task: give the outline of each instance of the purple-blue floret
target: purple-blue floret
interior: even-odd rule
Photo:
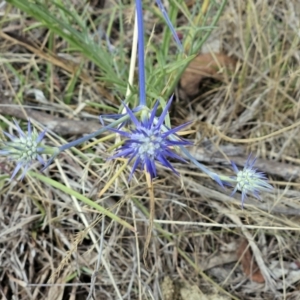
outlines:
[[[250,154],[243,169],[244,170],[238,170],[237,166],[232,162],[233,171],[237,174],[234,178],[236,182],[236,186],[231,194],[231,196],[237,192],[235,191],[240,191],[242,194],[242,207],[248,194],[251,194],[258,199],[260,199],[260,192],[270,192],[274,189],[268,182],[266,175],[262,172],[257,171],[257,170],[254,166],[257,158],[252,158],[251,154]]]
[[[131,178],[134,172],[139,166],[150,174],[151,180],[157,176],[157,171],[155,161],[157,161],[167,168],[171,169],[174,173],[178,175],[178,172],[173,167],[169,161],[168,158],[176,159],[183,162],[187,162],[171,149],[175,146],[181,146],[192,145],[189,141],[183,139],[175,134],[189,124],[187,123],[169,130],[164,124],[165,117],[172,102],[170,99],[159,118],[156,117],[156,114],[159,102],[156,103],[149,116],[139,121],[130,108],[125,104],[124,104],[127,114],[129,115],[132,122],[132,129],[129,131],[125,131],[118,129],[109,129],[125,137],[126,139],[122,147],[119,148],[117,153],[110,158],[112,159],[122,157],[129,158],[128,164],[133,160],[133,165],[130,177]],[[176,136],[176,140],[169,139],[170,135]]]
[[[24,133],[16,121],[14,121],[16,126],[19,137],[14,136],[6,132],[3,133],[11,140],[4,142],[2,147],[1,145],[0,156],[4,156],[11,160],[16,162],[16,166],[11,177],[12,180],[22,167],[23,171],[21,176],[21,180],[23,179],[29,167],[33,161],[38,160],[42,165],[44,162],[41,155],[44,149],[41,145],[41,142],[45,135],[45,131],[38,134],[36,131],[32,131],[31,124],[30,120],[28,122],[27,133]]]

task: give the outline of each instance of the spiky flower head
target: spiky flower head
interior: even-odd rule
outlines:
[[[14,136],[6,132],[3,133],[11,140],[9,141],[3,141],[0,149],[0,156],[4,156],[11,160],[16,162],[17,164],[11,177],[12,180],[21,168],[24,168],[20,179],[23,179],[29,167],[34,161],[38,160],[41,164],[45,164],[40,154],[44,153],[44,148],[41,143],[42,140],[45,135],[45,131],[38,134],[34,128],[32,131],[30,120],[28,122],[27,133],[23,132],[18,123],[14,120],[19,136]]]
[[[242,194],[242,207],[247,196],[247,194],[251,194],[258,199],[260,199],[260,192],[272,192],[273,188],[267,181],[266,175],[262,172],[258,172],[254,167],[257,157],[252,159],[252,155],[250,154],[243,169],[244,170],[238,170],[237,166],[232,162],[232,165],[236,175],[234,178],[236,183],[234,190],[231,195],[235,194],[239,190]]]
[[[120,157],[125,157],[129,158],[129,163],[133,160],[133,165],[130,177],[139,166],[147,171],[152,179],[157,176],[155,161],[157,161],[167,168],[171,169],[174,173],[178,174],[169,161],[168,158],[174,158],[184,162],[186,161],[171,149],[175,146],[181,146],[190,145],[191,143],[177,136],[176,133],[187,125],[187,123],[172,129],[168,129],[164,124],[165,117],[171,104],[172,100],[170,99],[159,118],[156,117],[157,108],[159,103],[158,101],[150,113],[144,116],[140,122],[126,104],[123,104],[132,122],[132,128],[128,131],[117,129],[109,129],[115,132],[126,138],[123,146],[118,149],[118,152],[110,158],[112,159]],[[170,135],[178,137],[176,140],[170,139]]]

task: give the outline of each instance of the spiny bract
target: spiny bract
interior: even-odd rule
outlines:
[[[15,161],[17,164],[11,177],[12,180],[21,168],[24,168],[20,179],[23,179],[29,167],[33,161],[38,160],[40,163],[45,164],[41,156],[43,152],[44,148],[42,147],[41,142],[45,135],[45,130],[39,134],[37,132],[34,128],[32,131],[30,121],[28,121],[27,133],[23,132],[18,123],[14,120],[19,136],[19,137],[14,136],[6,132],[3,133],[11,140],[9,141],[3,141],[1,146],[0,155],[6,157],[10,160]]]
[[[155,161],[159,162],[164,166],[170,169],[175,173],[179,174],[173,167],[168,160],[168,158],[175,158],[181,161],[185,162],[185,160],[173,151],[171,147],[182,145],[190,145],[191,143],[175,135],[176,133],[188,124],[184,124],[173,129],[169,129],[164,125],[164,121],[172,101],[170,98],[159,119],[155,116],[159,102],[157,102],[148,117],[144,117],[140,122],[126,104],[124,104],[126,111],[130,117],[133,127],[128,131],[116,129],[110,129],[113,131],[118,133],[126,138],[126,139],[122,147],[118,149],[118,153],[111,157],[111,159],[119,157],[128,157],[130,162],[134,160],[130,178],[139,165],[142,169],[146,169],[152,180],[157,174]],[[176,136],[176,141],[174,138],[170,139],[170,135]]]

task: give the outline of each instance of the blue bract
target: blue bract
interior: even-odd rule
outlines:
[[[251,194],[256,198],[260,199],[259,192],[272,192],[273,188],[267,181],[266,175],[262,172],[258,172],[257,169],[253,168],[256,161],[256,157],[251,160],[251,154],[250,154],[245,165],[243,170],[238,170],[237,166],[232,162],[233,168],[236,174],[235,178],[236,184],[235,188],[231,195],[233,195],[236,191],[240,191],[242,194],[242,207],[243,205],[247,194]]]
[[[32,132],[30,120],[28,123],[28,128],[27,133],[24,133],[16,121],[14,121],[18,131],[19,137],[16,137],[8,133],[4,132],[4,133],[11,141],[5,141],[1,147],[0,154],[2,156],[8,157],[8,159],[16,162],[17,164],[11,177],[12,180],[21,168],[24,168],[20,179],[23,179],[29,167],[33,161],[38,160],[40,163],[45,164],[41,156],[43,152],[44,148],[42,146],[41,142],[45,135],[45,131],[43,131],[39,135],[35,129]]]
[[[147,171],[152,179],[157,176],[155,161],[159,162],[164,166],[170,169],[175,173],[179,174],[173,167],[168,160],[168,158],[174,158],[184,162],[186,161],[173,151],[171,147],[183,145],[190,145],[191,143],[177,136],[176,133],[186,126],[187,126],[187,123],[172,129],[167,129],[164,124],[164,120],[172,101],[170,98],[159,119],[155,117],[159,102],[156,103],[152,111],[150,112],[148,117],[144,117],[141,121],[138,120],[130,108],[125,104],[124,105],[129,116],[132,122],[132,127],[129,131],[125,131],[117,129],[109,129],[125,137],[126,139],[122,147],[118,149],[118,153],[111,157],[111,159],[121,157],[125,157],[129,158],[129,162],[133,161],[133,165],[130,177],[131,178],[133,173],[139,166]],[[177,140],[172,140],[168,137],[175,134]]]

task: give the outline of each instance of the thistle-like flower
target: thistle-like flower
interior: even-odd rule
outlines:
[[[131,119],[133,127],[130,131],[125,131],[111,128],[111,130],[125,137],[126,139],[122,147],[118,149],[117,153],[110,158],[126,157],[130,158],[128,162],[134,161],[130,177],[130,179],[133,173],[139,166],[147,171],[152,179],[157,176],[155,161],[159,162],[164,166],[170,169],[175,173],[179,174],[173,167],[168,160],[168,158],[174,158],[184,162],[186,161],[171,149],[175,146],[181,146],[190,145],[191,143],[177,136],[176,133],[187,125],[187,123],[172,129],[165,130],[166,126],[163,124],[172,100],[170,99],[159,118],[156,118],[156,113],[159,102],[156,103],[152,111],[146,117],[142,115],[142,119],[140,122],[137,118],[126,104],[124,104],[127,112]],[[172,135],[173,139],[169,139],[170,135]],[[173,140],[175,135],[177,139]]]
[[[271,192],[273,188],[267,181],[266,175],[262,172],[258,172],[254,167],[257,157],[252,159],[250,154],[243,169],[244,170],[238,170],[237,166],[232,162],[232,165],[236,175],[234,178],[236,185],[233,192],[232,192],[231,196],[237,192],[235,191],[240,191],[242,194],[242,208],[247,195],[247,194],[251,194],[258,199],[260,199],[260,192]]]
[[[38,134],[35,129],[32,130],[30,121],[28,121],[28,125],[27,132],[23,132],[18,123],[14,120],[17,130],[19,137],[14,136],[6,132],[3,133],[11,140],[9,141],[2,141],[0,156],[4,156],[11,160],[16,162],[17,164],[11,177],[12,180],[21,168],[24,168],[21,176],[21,180],[23,179],[28,169],[34,160],[38,160],[41,164],[45,164],[41,156],[42,153],[45,153],[45,149],[42,145],[41,142],[45,135],[45,131]]]

